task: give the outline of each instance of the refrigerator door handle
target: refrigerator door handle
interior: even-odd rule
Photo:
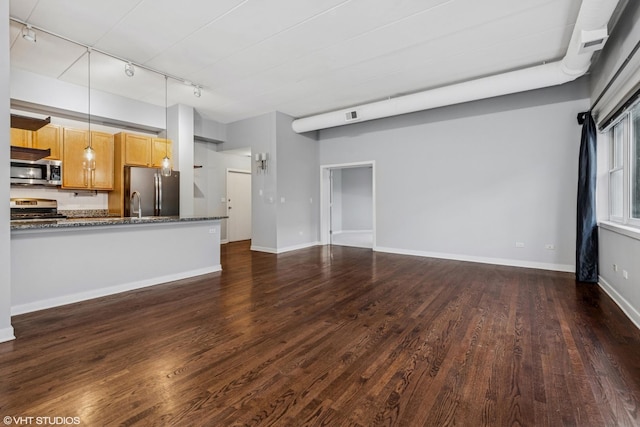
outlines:
[[[156,177],[158,185],[158,210],[157,215],[161,215],[162,213],[162,177],[158,174],[156,174]]]

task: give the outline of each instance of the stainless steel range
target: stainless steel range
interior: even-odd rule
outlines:
[[[53,220],[66,218],[65,215],[58,213],[57,208],[57,201],[49,199],[25,198],[10,198],[10,212],[12,221],[33,220]]]

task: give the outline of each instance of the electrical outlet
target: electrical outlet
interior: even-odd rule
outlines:
[[[210,234],[216,234],[216,229],[214,228],[210,228],[209,231]]]
[[[523,242],[515,242],[515,247],[518,248],[523,248],[525,247],[525,243]]]
[[[555,245],[553,244],[546,244],[545,247],[545,249],[550,250],[555,250]]]

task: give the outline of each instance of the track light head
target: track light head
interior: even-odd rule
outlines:
[[[36,41],[36,34],[31,25],[27,24],[22,30],[22,38],[30,42],[35,43]]]
[[[194,86],[194,96],[198,97],[198,99],[202,95],[200,86]]]
[[[133,77],[135,73],[135,69],[132,63],[126,63],[125,66],[125,74],[129,77]]]

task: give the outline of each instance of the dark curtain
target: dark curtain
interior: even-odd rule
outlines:
[[[598,234],[596,214],[596,148],[596,126],[590,111],[579,116],[579,121],[583,118],[579,162],[579,176],[577,196],[576,271],[576,277],[577,281],[597,283],[598,279]]]

